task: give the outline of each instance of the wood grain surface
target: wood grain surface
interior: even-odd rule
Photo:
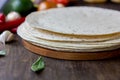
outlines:
[[[40,56],[37,55],[32,53],[23,47],[22,42],[21,44],[21,39],[17,36],[16,35],[16,39],[14,42],[7,44],[6,48],[7,50],[7,55],[5,56],[1,56],[0,59],[0,80],[120,80],[120,57],[108,59],[103,60],[91,61],[74,61],[60,60],[44,57],[45,65],[46,65],[45,69],[41,71],[36,73],[32,71],[31,70],[30,68],[32,63]]]
[[[17,35],[16,38],[16,40],[14,42],[10,43],[9,42],[6,46],[7,51],[7,55],[5,56],[0,56],[0,80],[120,80],[120,57],[113,58],[109,59],[93,61],[72,61],[60,60],[44,57],[45,65],[46,65],[45,69],[41,71],[36,73],[31,71],[30,66],[31,68],[31,65],[39,56],[35,54],[34,54],[26,49],[25,49],[21,43],[21,37],[20,39]],[[109,3],[99,4],[87,4],[82,2],[78,2],[79,0],[78,1],[74,1],[72,5],[71,3],[72,7],[74,5],[80,6],[82,5],[95,6],[107,8],[113,9],[120,10],[120,4],[115,4],[108,2]]]

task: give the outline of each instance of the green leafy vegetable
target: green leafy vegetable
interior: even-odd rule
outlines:
[[[6,51],[5,50],[1,50],[0,53],[0,55],[5,55],[6,53]]]
[[[44,61],[42,57],[40,57],[32,64],[31,69],[33,71],[38,71],[44,69],[45,67]]]

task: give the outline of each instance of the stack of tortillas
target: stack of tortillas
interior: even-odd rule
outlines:
[[[46,11],[34,12],[32,13],[26,17],[26,21],[22,24],[19,27],[17,32],[20,37],[24,40],[24,44],[30,44],[25,46],[25,47],[30,48],[31,45],[32,47],[30,50],[36,53],[41,54],[47,56],[51,55],[53,53],[54,55],[49,57],[52,57],[61,55],[61,57],[56,57],[54,58],[59,58],[63,57],[63,59],[67,59],[79,60],[80,59],[81,61],[81,56],[80,54],[85,55],[83,54],[87,55],[87,59],[92,56],[88,56],[88,54],[99,54],[105,53],[105,55],[107,51],[108,55],[109,55],[111,51],[112,50],[120,48],[120,12],[118,11],[100,8],[92,7],[70,7],[66,8],[60,8],[45,10]],[[65,55],[69,55],[69,52],[71,56],[68,58],[64,58],[64,54],[65,52]],[[79,54],[75,56],[78,56],[78,59],[75,58],[74,55],[74,54]],[[37,49],[36,48],[41,50],[41,51],[41,53],[39,50],[35,51]],[[48,54],[45,52],[46,51],[49,53]],[[50,53],[48,52],[52,51],[52,53]],[[116,54],[118,53],[114,53],[114,55]],[[93,59],[95,58],[96,60],[95,56]],[[36,47],[35,49],[33,48]],[[42,51],[43,50],[44,48],[44,51]],[[120,52],[118,52],[119,53],[120,55]],[[79,56],[78,55],[80,55],[80,58]]]

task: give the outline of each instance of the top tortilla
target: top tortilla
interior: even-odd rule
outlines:
[[[92,37],[98,36],[96,37],[108,36],[112,36],[112,34],[116,34],[116,35],[120,34],[120,16],[120,12],[118,11],[106,9],[93,7],[67,7],[69,8],[64,8],[52,9],[44,11],[38,12],[34,12],[27,16],[26,21],[28,24],[35,28],[52,32],[60,34],[70,35],[77,36],[88,36]]]

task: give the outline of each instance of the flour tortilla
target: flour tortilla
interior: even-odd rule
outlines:
[[[75,37],[71,36],[61,35],[50,32],[44,31],[46,30],[37,29],[32,27],[26,22],[24,22],[21,26],[22,28],[23,26],[30,35],[31,33],[31,35],[36,37],[39,38],[52,41],[63,42],[85,42],[83,43],[88,42],[94,42],[105,41],[113,38],[114,39],[118,37],[118,35],[112,36],[114,37],[110,37],[99,39],[94,38],[96,39],[90,39]]]
[[[78,36],[82,38],[87,38],[98,39],[96,38],[100,39],[108,37],[112,37],[116,35],[120,35],[120,17],[120,12],[118,11],[106,9],[93,7],[67,7],[69,8],[64,8],[52,9],[44,11],[38,12],[34,12],[27,16],[26,21],[31,27],[37,28],[39,29],[48,31],[53,32],[59,34],[70,35],[74,37]]]
[[[82,44],[84,43],[78,43],[80,44],[76,43],[78,44],[72,43],[68,43],[54,42],[40,39],[36,38],[31,35],[26,31],[25,30],[25,29],[20,26],[17,31],[18,35],[20,35],[23,39],[28,41],[31,42],[31,43],[36,45],[39,46],[46,48],[52,49],[55,50],[63,51],[76,52],[90,52],[103,51],[116,49],[120,47],[120,44],[113,44],[115,43],[109,44],[104,44],[106,43],[102,44],[84,44],[86,43]]]

